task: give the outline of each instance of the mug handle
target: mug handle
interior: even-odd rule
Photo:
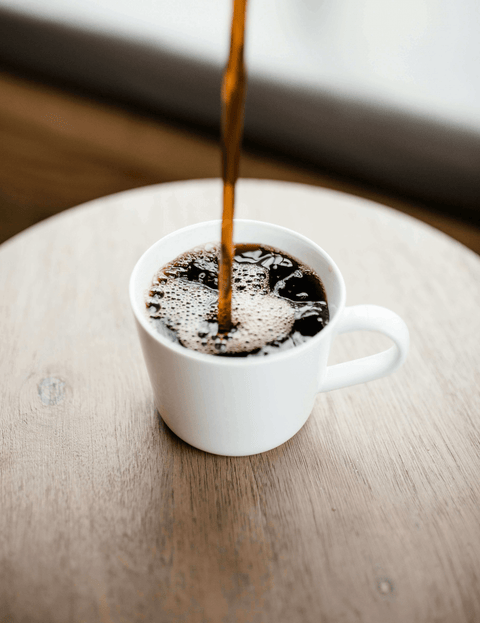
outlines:
[[[394,312],[386,308],[374,305],[358,305],[345,308],[335,333],[339,334],[359,330],[376,331],[384,334],[394,342],[394,346],[380,353],[327,367],[325,375],[318,390],[320,392],[325,392],[374,380],[393,373],[404,361],[407,355],[410,341],[408,328],[403,320]]]

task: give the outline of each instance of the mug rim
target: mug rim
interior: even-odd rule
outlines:
[[[149,336],[161,345],[170,349],[184,357],[215,366],[239,366],[264,365],[276,361],[298,356],[317,345],[321,341],[327,339],[332,334],[345,306],[346,294],[346,289],[342,273],[329,254],[311,239],[289,228],[265,221],[250,219],[234,219],[234,234],[236,224],[254,225],[258,224],[294,237],[308,245],[328,263],[338,283],[340,290],[339,303],[333,319],[325,327],[309,340],[301,345],[262,357],[224,357],[195,351],[178,344],[159,334],[149,322],[147,316],[141,313],[136,298],[136,285],[141,265],[145,258],[156,248],[168,241],[194,229],[217,225],[221,227],[222,219],[216,219],[195,223],[173,231],[158,240],[145,250],[137,261],[130,276],[129,289],[130,304],[136,320]],[[282,249],[287,253],[291,253],[287,250]]]

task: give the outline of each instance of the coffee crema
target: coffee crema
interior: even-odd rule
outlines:
[[[273,247],[255,244],[236,244],[232,267],[232,326],[228,332],[220,332],[218,320],[218,290],[220,245],[212,243],[188,251],[163,267],[155,276],[146,301],[147,314],[158,333],[189,349],[208,354],[234,357],[263,356],[297,346],[309,340],[328,324],[329,314],[325,291],[321,281],[314,271],[291,256]]]

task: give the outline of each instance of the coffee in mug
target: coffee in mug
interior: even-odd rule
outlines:
[[[191,248],[194,259],[197,252],[211,252],[210,242],[218,236],[219,221],[199,223],[170,233],[147,250],[137,263],[130,280],[130,298],[158,411],[169,428],[185,441],[205,451],[232,456],[242,456],[265,451],[284,443],[302,427],[312,410],[316,394],[370,381],[392,373],[404,361],[408,351],[409,337],[405,323],[393,311],[374,305],[357,305],[345,308],[346,293],[343,278],[333,259],[315,243],[296,232],[268,223],[240,219],[235,222],[235,244],[248,243],[261,254],[242,256],[252,259],[251,265],[256,272],[261,257],[268,254],[270,260],[280,256],[308,267],[321,279],[328,302],[328,323],[317,333],[299,345],[264,356],[214,356],[183,347],[177,340],[159,333],[153,324],[146,307],[146,294],[153,291],[152,278],[161,268],[173,265]],[[385,351],[355,360],[328,366],[330,347],[336,335],[356,330],[381,332],[393,341],[393,346]],[[184,278],[172,279],[182,286],[203,288],[201,281],[215,280],[214,272],[207,274],[206,265],[196,265],[191,256],[183,268],[199,271],[195,282]],[[266,278],[260,274],[260,278],[236,282],[236,286],[252,287],[254,294],[265,290]],[[172,301],[179,309],[185,307],[177,293]],[[284,280],[284,291],[294,285],[293,278]],[[215,306],[215,289],[211,287],[211,305]],[[239,263],[242,269],[251,262]],[[263,322],[263,328],[269,328],[269,322]]]
[[[271,246],[255,244],[236,244],[232,267],[232,325],[229,331],[220,331],[218,317],[220,245],[207,244],[184,253],[167,264],[155,275],[146,303],[149,318],[158,333],[187,348],[207,354],[231,357],[265,356],[300,345],[308,341],[328,324],[329,314],[324,286],[316,273],[306,265],[285,252]]]

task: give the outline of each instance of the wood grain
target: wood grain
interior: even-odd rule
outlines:
[[[69,94],[58,89],[30,82],[0,71],[0,221],[0,243],[37,222],[62,210],[92,199],[135,187],[170,181],[216,177],[220,175],[220,142],[159,120],[148,119],[137,114]],[[259,153],[246,152],[241,159],[241,176],[247,178],[285,180],[335,189],[371,199],[412,215],[451,235],[480,254],[480,229],[456,219],[454,210],[450,216],[434,212],[422,206],[380,193],[316,171],[285,163]]]
[[[345,276],[349,304],[367,302],[388,306],[406,319],[413,340],[406,366],[389,378],[319,396],[307,425],[290,441],[272,452],[243,459],[209,455],[184,444],[166,428],[154,407],[127,297],[128,278],[139,255],[160,236],[186,224],[219,217],[221,190],[218,180],[141,189],[96,201],[41,223],[0,247],[0,404],[0,622],[5,623],[130,623],[134,621],[208,623],[385,623],[474,623],[480,619],[480,506],[479,477],[480,261],[475,254],[427,226],[387,208],[335,192],[303,186],[241,181],[237,216],[265,220],[294,228],[318,242],[336,259]],[[380,335],[359,333],[336,338],[331,362],[367,354],[385,346]],[[278,210],[278,196],[291,198],[292,210]]]

